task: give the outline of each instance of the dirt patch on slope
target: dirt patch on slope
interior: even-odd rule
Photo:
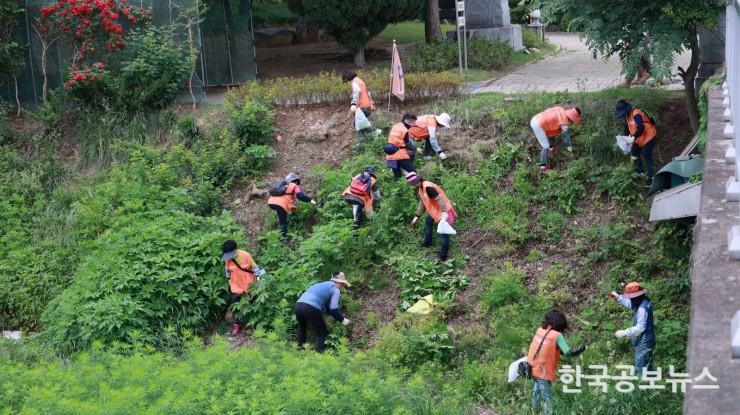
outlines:
[[[694,135],[688,116],[685,98],[681,97],[672,97],[666,99],[659,109],[659,113],[653,116],[658,117],[658,136],[657,134],[658,144],[656,147],[657,153],[655,156],[661,164],[666,164],[681,153]]]

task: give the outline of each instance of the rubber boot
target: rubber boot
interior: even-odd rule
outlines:
[[[235,323],[234,325],[233,323],[233,327],[232,334],[233,336],[237,336],[238,335],[240,331],[240,327],[239,324]]]

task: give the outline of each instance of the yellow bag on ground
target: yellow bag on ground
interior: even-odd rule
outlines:
[[[416,314],[426,315],[430,313],[433,305],[434,305],[433,295],[430,294],[422,298],[416,302],[413,306],[410,307],[405,311]]]

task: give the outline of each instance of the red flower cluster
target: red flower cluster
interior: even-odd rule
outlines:
[[[69,79],[64,83],[63,87],[68,90],[78,89],[93,86],[100,80],[107,76],[107,70],[104,64],[100,62],[95,62],[87,67],[76,67],[71,70],[69,75]]]
[[[77,51],[76,58],[84,61],[86,54],[95,54],[98,46],[105,47],[110,53],[125,47],[123,39],[124,28],[120,20],[127,20],[129,25],[133,26],[152,18],[152,8],[133,8],[124,0],[56,0],[56,3],[40,8],[41,16],[36,20],[40,33],[46,33],[53,25],[69,35],[75,44]]]

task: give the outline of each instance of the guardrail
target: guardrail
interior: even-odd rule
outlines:
[[[723,86],[723,103],[724,111],[723,115],[725,122],[724,134],[725,138],[733,140],[733,144],[729,146],[725,155],[725,160],[735,165],[734,175],[728,179],[727,184],[726,198],[728,202],[740,202],[740,157],[737,157],[737,149],[740,149],[740,7],[740,0],[733,0],[727,5],[726,16],[727,21],[725,46],[726,60],[726,80]],[[728,252],[731,260],[740,260],[740,223],[732,227],[728,235]]]

